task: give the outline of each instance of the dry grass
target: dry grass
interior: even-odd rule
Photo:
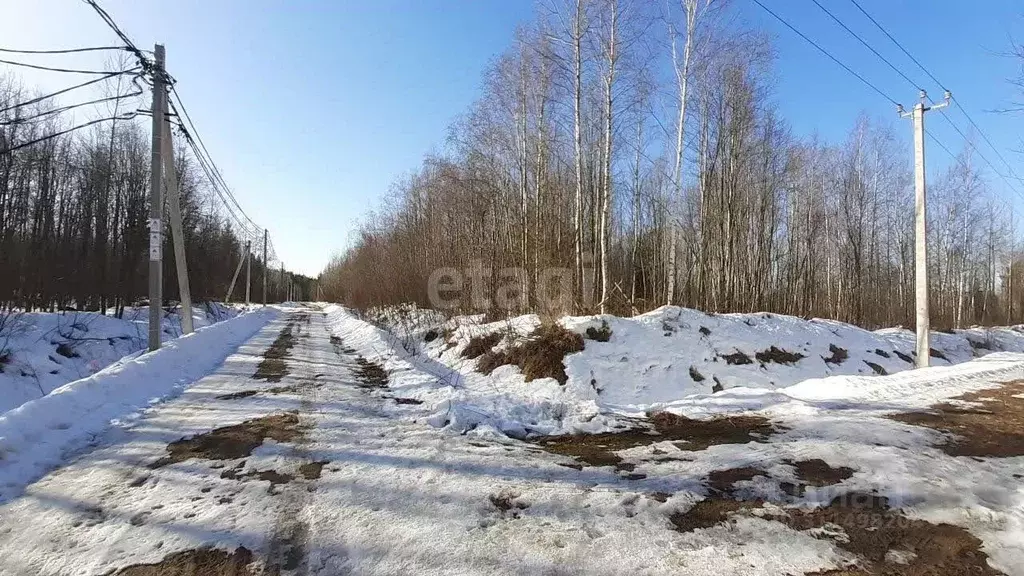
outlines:
[[[834,344],[830,344],[829,349],[832,354],[828,357],[823,357],[823,360],[827,363],[839,365],[846,361],[848,359],[849,355],[847,350]]]
[[[475,359],[489,352],[501,341],[504,336],[503,332],[495,332],[495,333],[479,336],[472,338],[467,345],[461,352],[461,356],[468,359]]]
[[[588,327],[585,332],[586,336],[588,339],[600,342],[608,342],[610,339],[612,334],[612,330],[606,321],[602,321],[601,328]]]
[[[478,360],[477,367],[480,372],[488,375],[499,366],[512,364],[519,367],[523,373],[527,382],[540,378],[553,378],[563,385],[567,382],[568,378],[564,368],[563,360],[566,355],[582,351],[584,347],[583,338],[578,334],[568,330],[556,323],[545,323],[540,326],[524,341],[505,350],[497,351],[492,350],[486,353]]]
[[[915,412],[892,415],[890,418],[904,423],[928,427],[948,433],[954,436],[938,447],[948,454],[955,456],[994,457],[1005,457],[1024,456],[1024,398],[1014,397],[1024,394],[1024,379],[1003,383],[1000,388],[969,393],[956,398],[961,401],[980,403],[980,408],[966,408],[945,403],[933,406],[931,412]]]
[[[803,354],[789,352],[772,345],[769,349],[756,353],[755,358],[762,363],[775,363],[789,365],[793,364],[804,358]]]

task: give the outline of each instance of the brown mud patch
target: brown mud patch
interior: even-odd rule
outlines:
[[[698,502],[685,512],[676,511],[669,515],[669,520],[677,531],[685,533],[700,529],[709,528],[726,522],[732,514],[748,509],[756,508],[760,505],[754,501],[744,501],[727,498],[709,498]]]
[[[742,481],[748,481],[758,476],[767,476],[767,473],[757,468],[749,467],[741,467],[729,469],[711,471],[708,476],[708,485],[715,491],[722,494],[731,494],[735,491],[734,483]]]
[[[297,414],[288,413],[270,415],[246,421],[239,424],[216,429],[212,431],[172,442],[167,447],[168,455],[152,464],[149,468],[156,468],[194,458],[212,460],[231,460],[246,457],[267,438],[280,442],[291,442],[301,435]]]
[[[359,387],[370,388],[379,388],[386,387],[389,381],[387,372],[382,365],[368,360],[361,356],[355,358],[356,366],[355,374],[359,382]]]
[[[785,464],[793,466],[798,482],[780,482],[780,489],[789,496],[801,497],[805,494],[807,486],[820,487],[835,485],[851,477],[856,470],[844,466],[832,467],[820,458],[800,461],[784,461]]]
[[[653,415],[647,422],[648,427],[631,429],[620,432],[543,437],[532,441],[547,452],[571,457],[581,463],[591,466],[614,466],[621,470],[631,471],[635,465],[624,464],[616,452],[666,441],[673,441],[682,450],[699,451],[714,445],[727,444],[744,444],[750,442],[762,442],[782,428],[762,416],[746,415],[722,417],[705,420],[698,420],[663,412]]]
[[[275,340],[263,354],[263,358],[258,366],[253,378],[265,380],[269,382],[279,382],[288,372],[285,360],[290,354],[290,350],[296,344],[296,338],[293,334],[293,330],[298,325],[295,320],[291,320],[286,325]]]
[[[299,473],[307,480],[311,480],[320,479],[323,467],[329,462],[327,461],[315,461],[302,464],[299,468]]]
[[[975,407],[966,407],[949,403],[943,403],[932,406],[929,412],[913,412],[892,415],[888,418],[905,423],[934,429],[953,435],[950,439],[936,447],[953,456],[988,457],[1005,457],[1024,456],[1024,398],[1016,397],[1024,394],[1024,379],[1004,382],[1000,388],[984,390],[968,393],[954,399],[979,404]]]
[[[216,396],[215,399],[220,400],[233,400],[242,399],[254,396],[258,394],[287,394],[297,392],[298,386],[280,386],[261,390],[255,389],[245,390],[237,392]]]
[[[150,564],[136,564],[119,569],[111,576],[255,576],[256,572],[253,553],[242,546],[229,553],[220,549],[204,548],[172,553],[166,556],[159,562]]]

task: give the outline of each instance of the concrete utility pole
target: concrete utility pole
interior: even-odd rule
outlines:
[[[265,228],[264,232],[263,245],[263,263],[262,286],[262,303],[265,307],[267,303],[267,276],[269,271],[267,258],[268,236],[268,232]]]
[[[915,105],[911,113],[905,112],[902,106],[898,106],[898,111],[902,118],[913,117],[915,157],[914,165],[915,181],[915,273],[916,295],[916,367],[921,368],[928,367],[930,358],[930,331],[929,292],[927,262],[927,228],[924,138],[924,113],[929,110],[938,109],[949,105],[951,94],[948,90],[945,94],[945,102],[941,104],[926,105],[927,97],[923,90],[920,95],[921,101]]]
[[[155,59],[152,77],[153,86],[151,156],[149,234],[149,316],[148,347],[151,352],[161,347],[162,298],[162,221],[163,203],[161,190],[162,184],[162,150],[163,146],[162,133],[165,120],[165,100],[166,96],[164,68],[165,54],[164,46],[156,44],[154,49]]]
[[[246,305],[250,305],[251,281],[251,254],[249,248],[250,242],[246,243],[247,248],[245,256],[246,274],[245,301]]]
[[[225,303],[229,302],[234,287],[244,262],[245,262],[249,251],[249,242],[246,242],[244,252],[234,273],[224,300]]]
[[[163,138],[164,179],[167,187],[167,200],[172,238],[181,309],[181,322],[183,335],[193,333],[192,306],[187,265],[184,242],[183,227],[180,205],[180,194],[174,161],[172,134],[169,120],[165,114]]]

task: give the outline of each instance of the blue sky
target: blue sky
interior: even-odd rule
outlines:
[[[485,65],[510,44],[517,25],[532,19],[533,0],[251,0],[100,0],[127,33],[143,48],[159,41],[167,46],[169,72],[177,78],[179,91],[206,144],[246,211],[259,224],[269,227],[280,256],[290,269],[316,275],[331,254],[345,247],[355,222],[374,206],[396,178],[417,167],[425,153],[442,150],[450,122],[476,98]],[[986,0],[966,5],[958,0],[859,0],[868,10],[949,87],[1021,175],[1019,134],[1024,116],[995,116],[984,111],[1005,106],[1015,97],[1007,79],[1016,72],[1016,63],[997,54],[1008,49],[1011,33],[1024,41],[1024,8],[1012,0]],[[732,0],[742,19],[775,35],[778,58],[774,97],[797,136],[816,132],[829,141],[842,140],[861,113],[896,120],[892,106],[765,14],[749,0]],[[112,44],[116,39],[85,4],[77,0],[3,0],[0,47],[38,48]],[[836,25],[809,0],[761,0],[895,98],[909,105],[915,101],[915,90]],[[846,0],[820,0],[938,99],[942,93]],[[961,139],[935,114],[929,120],[929,130],[957,152]],[[68,82],[58,75],[31,74],[25,82],[48,88]],[[929,149],[930,169],[940,169],[949,162],[939,149]],[[1002,162],[978,140],[984,154],[1002,170]],[[950,113],[965,131],[969,125],[959,112]],[[992,185],[1010,195],[1002,181],[991,176]]]

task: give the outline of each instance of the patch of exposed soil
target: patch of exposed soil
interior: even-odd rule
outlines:
[[[829,574],[882,574],[896,576],[970,575],[996,576],[1002,574],[988,566],[986,554],[980,550],[982,542],[963,528],[947,524],[936,524],[906,517],[897,510],[891,510],[885,497],[868,494],[851,494],[835,498],[828,506],[810,509],[787,509],[788,515],[773,518],[797,530],[819,530],[831,526],[842,527],[845,537],[834,539],[835,546],[858,555],[859,565],[824,573]],[[905,565],[892,561],[894,553],[905,558]]]
[[[830,357],[823,357],[823,360],[827,363],[839,365],[848,359],[849,355],[847,350],[834,344],[830,344],[829,349],[831,353]]]
[[[723,417],[706,420],[698,420],[663,412],[653,415],[649,420],[650,428],[636,428],[618,432],[544,437],[533,441],[546,451],[571,457],[589,466],[615,466],[621,470],[631,471],[616,452],[640,446],[648,445],[664,441],[674,441],[681,449],[694,451],[703,450],[713,445],[762,442],[780,429],[766,418],[753,415]]]
[[[905,354],[895,349],[894,352],[899,358],[905,362],[913,364],[914,361],[911,355]]]
[[[508,489],[504,489],[497,494],[490,494],[489,499],[490,503],[498,510],[502,517],[513,518],[518,518],[521,511],[530,506],[525,502],[517,500],[521,494]]]
[[[875,374],[884,376],[888,374],[886,370],[881,365],[866,360],[864,361],[875,373]]]
[[[691,378],[694,382],[701,382],[705,380],[705,378],[694,366],[690,366],[689,370],[689,374]]]
[[[381,365],[368,360],[361,356],[355,358],[357,366],[355,371],[360,387],[369,388],[377,388],[386,387],[389,381],[387,372]]]
[[[741,481],[748,481],[757,476],[767,476],[766,472],[757,468],[749,467],[740,467],[736,468],[719,470],[712,471],[708,476],[708,485],[715,491],[722,494],[732,494],[734,491],[734,483]]]
[[[275,470],[254,470],[246,472],[242,471],[245,465],[245,460],[233,468],[225,469],[221,474],[221,478],[243,481],[250,479],[256,479],[269,482],[270,486],[268,492],[274,494],[274,488],[279,485],[288,483],[295,479],[293,475],[282,473]]]
[[[853,475],[854,469],[842,466],[838,467],[832,467],[820,458],[795,462],[788,460],[783,462],[794,467],[798,483],[783,482],[779,485],[783,492],[790,496],[801,497],[805,494],[807,486],[818,487],[829,486],[840,483]]]
[[[244,547],[240,547],[229,553],[220,549],[204,548],[172,553],[166,556],[159,562],[151,564],[136,564],[122,568],[113,573],[113,576],[253,576],[257,573],[253,565],[254,558],[252,552]]]
[[[397,404],[404,405],[420,405],[424,403],[424,401],[412,398],[392,397],[391,399],[395,401]]]
[[[756,353],[755,356],[758,361],[762,363],[775,363],[787,365],[792,365],[805,357],[803,354],[789,352],[772,345],[769,349]]]
[[[709,498],[698,502],[685,512],[675,511],[668,518],[678,532],[691,532],[698,529],[709,528],[727,521],[730,515],[742,510],[756,508],[759,504],[752,501],[744,501],[727,498]]]
[[[751,358],[742,352],[738,350],[735,353],[719,355],[726,360],[727,364],[734,365],[743,365],[752,364]]]
[[[527,382],[541,378],[553,378],[563,385],[567,382],[568,377],[565,371],[563,360],[566,355],[582,351],[584,347],[583,337],[555,323],[546,323],[537,328],[526,340],[504,350],[498,351],[491,350],[483,354],[477,362],[477,368],[481,373],[489,374],[500,366],[510,364],[519,366]]]
[[[938,447],[951,456],[996,457],[1024,456],[1024,398],[1016,397],[1024,393],[1024,379],[1004,383],[1000,388],[967,393],[955,399],[980,404],[979,408],[971,408],[945,403],[934,405],[929,412],[913,412],[892,415],[888,418],[909,424],[928,427],[954,435]]]
[[[327,461],[315,461],[302,464],[299,468],[299,473],[307,480],[311,480],[320,479],[323,467],[329,462]]]
[[[234,400],[247,398],[259,394],[285,394],[297,392],[297,386],[281,386],[279,387],[273,387],[262,390],[254,390],[256,389],[247,390],[216,396],[215,399],[220,400]]]
[[[168,455],[152,464],[149,468],[156,468],[193,458],[213,460],[231,460],[246,457],[267,438],[280,442],[291,442],[302,434],[296,413],[288,413],[270,415],[246,421],[239,424],[220,428],[193,437],[180,439],[167,446]]]
[[[264,353],[263,358],[258,366],[253,378],[265,380],[269,382],[279,382],[288,372],[285,360],[290,354],[291,349],[297,341],[292,331],[296,325],[296,321],[289,321],[272,344]]]

